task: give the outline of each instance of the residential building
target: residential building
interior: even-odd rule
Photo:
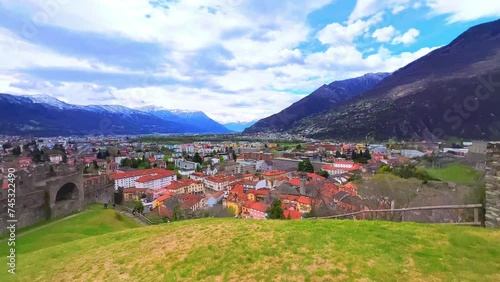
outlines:
[[[200,181],[204,181],[205,177],[205,175],[201,172],[196,172],[192,173],[190,176],[189,175],[190,179]]]
[[[245,203],[242,207],[242,217],[246,218],[255,219],[266,219],[267,217],[267,212],[268,206],[260,202],[252,202],[250,201]]]
[[[285,171],[277,170],[273,170],[269,171],[262,173],[262,177],[267,181],[271,182],[277,179],[284,177],[286,177],[286,173]]]
[[[166,189],[175,194],[204,194],[205,190],[204,184],[202,181],[198,181],[190,179],[181,179],[176,181],[172,181],[171,184],[166,187]]]
[[[361,169],[362,168],[361,164],[356,163],[347,161],[336,161],[335,163],[331,164],[326,164],[321,167],[322,170],[327,171],[329,175],[338,175],[343,174],[349,172],[353,172]]]
[[[220,176],[209,176],[205,178],[205,187],[213,191],[221,191],[226,189],[229,184],[233,183],[237,179],[233,176],[226,176],[228,177]]]
[[[221,202],[224,196],[224,191],[218,191],[218,192],[207,197],[207,207],[211,208],[220,202]]]
[[[115,172],[109,177],[115,181],[115,190],[119,187],[127,188],[136,187],[136,180],[144,176],[161,176],[157,178],[159,179],[153,178],[153,183],[147,183],[146,179],[142,179],[142,181],[138,188],[148,188],[147,186],[149,185],[160,188],[165,187],[169,185],[171,181],[177,180],[177,176],[174,172],[162,169],[155,168],[155,169],[138,170],[127,172]]]
[[[131,188],[127,188],[123,189],[124,199],[124,201],[138,201],[141,199],[142,195],[146,193],[148,189],[144,188],[137,188],[133,187]]]
[[[164,170],[162,170],[161,173],[157,173],[143,176],[135,180],[135,187],[140,188],[154,189],[152,190],[159,189],[165,187],[166,187],[172,183],[172,181],[175,181],[177,177],[175,173],[170,171]]]
[[[62,156],[63,155],[57,154],[51,154],[53,155],[49,155],[50,162],[56,164],[57,164],[61,163],[63,159]]]
[[[188,161],[181,159],[176,159],[175,162],[175,166],[180,169],[185,170],[190,170],[195,171],[200,165],[199,163]]]

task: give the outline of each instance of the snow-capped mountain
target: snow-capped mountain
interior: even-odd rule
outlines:
[[[60,109],[71,109],[78,108],[79,106],[67,104],[67,103],[61,101],[54,97],[44,94],[38,94],[36,95],[23,95],[20,97],[24,97],[29,99],[34,103],[45,104],[50,105],[54,107],[56,107]]]
[[[200,128],[203,132],[214,133],[227,133],[232,132],[225,127],[207,116],[204,112],[200,111],[187,110],[173,109],[166,109],[162,107],[154,106],[147,106],[136,109],[138,110],[152,114],[162,119],[167,120],[172,120],[180,123],[185,124],[190,127],[196,128]]]
[[[256,123],[257,121],[256,119],[255,121],[245,122],[238,122],[224,123],[223,125],[230,130],[236,132],[243,132],[246,128],[250,127]]]
[[[11,135],[25,135],[30,134],[40,136],[95,134],[99,135],[120,134],[143,134],[166,133],[225,133],[229,130],[202,114],[209,120],[185,119],[183,111],[168,114],[165,109],[163,117],[156,111],[150,112],[143,110],[133,109],[119,105],[91,105],[85,106],[68,104],[48,95],[13,95],[0,93],[0,134]]]

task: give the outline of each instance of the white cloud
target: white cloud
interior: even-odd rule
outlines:
[[[447,22],[450,23],[468,21],[470,21],[486,17],[496,17],[500,16],[500,4],[498,0],[456,0],[452,1],[446,0],[426,0],[425,5],[431,9],[430,15],[448,15]]]
[[[389,42],[394,36],[396,32],[395,28],[391,25],[386,27],[380,28],[378,29],[373,32],[372,37],[376,39],[379,42]]]
[[[0,28],[0,54],[2,54],[2,60],[0,66],[0,72],[6,72],[10,73],[18,69],[29,68],[71,68],[73,69],[99,71],[110,73],[123,73],[124,71],[115,67],[111,67],[98,62],[62,55],[52,50],[34,44],[4,28]]]
[[[422,48],[415,52],[404,52],[400,54],[392,54],[387,48],[381,48],[375,53],[364,58],[362,53],[355,48],[351,47],[346,47],[340,48],[336,47],[332,47],[323,53],[315,53],[309,56],[305,61],[319,69],[320,68],[330,71],[346,72],[348,77],[353,77],[353,74],[361,74],[371,72],[392,72],[421,57],[435,49],[436,48]]]
[[[160,86],[145,84],[118,88],[105,84],[63,81],[55,84],[16,73],[18,69],[41,68],[62,68],[134,75],[150,79],[149,71],[132,71],[110,66],[99,61],[61,54],[14,35],[6,30],[0,29],[0,50],[3,59],[0,65],[0,91],[15,93],[46,93],[72,103],[81,104],[107,103],[134,107],[152,104],[169,108],[200,109],[204,111],[211,117],[223,122],[256,120],[279,111],[325,83],[358,76],[368,72],[393,71],[424,55],[432,49],[426,48],[413,52],[394,54],[387,49],[376,46],[358,46],[353,42],[362,36],[375,38],[380,42],[390,42],[398,34],[392,25],[373,31],[382,21],[386,9],[396,13],[409,6],[409,1],[388,0],[380,7],[380,1],[358,1],[355,19],[343,23],[333,22],[315,34],[307,22],[307,16],[313,11],[332,1],[326,0],[297,1],[293,0],[273,1],[230,1],[206,0],[201,6],[200,1],[190,1],[166,2],[171,7],[166,10],[152,7],[147,1],[117,0],[102,1],[90,0],[85,2],[65,0],[66,4],[57,8],[49,18],[47,24],[76,31],[94,32],[103,35],[119,35],[130,40],[158,44],[169,51],[158,58],[158,66],[151,70],[152,75],[170,78],[178,82]],[[229,66],[223,72],[211,71],[211,65],[200,75],[201,70],[194,67],[191,58],[196,55],[205,56],[204,50],[215,46],[226,49],[232,56],[212,58],[214,63]],[[29,6],[28,18],[44,10],[39,5],[40,1],[24,0],[22,6],[15,1],[0,0],[5,7],[24,10]],[[326,50],[313,52],[299,48],[301,43],[310,41],[316,37]],[[32,82],[33,89],[22,89],[12,85]],[[399,40],[403,43],[410,42],[412,33],[403,34]],[[370,49],[377,50],[375,54],[364,55]],[[192,84],[183,82],[196,82],[200,80],[204,83]]]
[[[411,44],[415,42],[420,33],[419,30],[418,30],[414,28],[410,28],[407,32],[401,35],[394,38],[392,42],[394,44],[401,44],[407,45]]]
[[[351,44],[354,39],[369,31],[372,26],[382,21],[383,16],[382,12],[378,14],[376,14],[367,20],[357,20],[353,22],[347,23],[347,25],[343,25],[339,23],[335,22],[328,25],[317,33],[317,37],[320,42],[324,44],[336,45],[340,45]]]
[[[394,15],[408,8],[410,0],[357,0],[354,10],[351,13],[349,17],[349,21],[353,21],[374,15],[386,9],[390,9]]]
[[[399,5],[395,7],[392,10],[392,14],[395,15],[396,15],[405,10],[407,7],[403,5]]]

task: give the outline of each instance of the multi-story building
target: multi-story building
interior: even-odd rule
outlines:
[[[62,162],[62,156],[58,154],[52,154],[54,155],[50,155],[49,158],[51,163],[58,164]]]
[[[171,193],[180,194],[204,194],[205,190],[205,187],[203,182],[190,179],[179,179],[181,180],[173,181],[169,186],[168,184],[167,188]]]
[[[255,219],[266,219],[266,214],[268,207],[268,206],[260,202],[253,202],[249,201],[244,204],[242,208],[242,216],[246,218]]]
[[[277,170],[272,170],[262,173],[263,178],[267,181],[269,182],[273,182],[273,181],[283,177],[286,177],[286,173],[285,171]]]
[[[196,162],[187,161],[182,159],[176,159],[175,162],[175,166],[180,169],[183,170],[196,170],[199,166],[200,168],[200,164]]]
[[[140,188],[141,188],[154,189],[152,190],[159,189],[165,187],[166,187],[172,183],[172,181],[176,180],[176,174],[172,172],[164,170],[165,172],[148,175],[143,176],[135,180],[135,187]]]
[[[223,177],[225,176],[210,176],[205,178],[205,187],[208,189],[215,191],[221,191],[226,189],[228,185],[236,181],[236,178],[233,176]]]
[[[247,152],[243,153],[243,158],[246,159],[258,160],[271,161],[274,159],[274,154],[270,153],[256,152]]]
[[[322,166],[322,170],[327,171],[329,175],[337,175],[355,171],[361,169],[361,165],[353,162],[345,161],[336,161],[335,163],[331,164],[326,164]]]
[[[118,187],[127,188],[136,187],[136,181],[142,177],[147,176],[160,176],[158,179],[160,180],[155,183],[145,183],[148,181],[143,181],[149,178],[142,179],[138,188],[148,188],[147,185],[152,185],[152,187],[157,187],[157,185],[164,185],[155,189],[158,189],[169,185],[171,181],[177,180],[177,176],[174,172],[162,169],[148,169],[144,170],[140,170],[127,172],[118,172],[111,174],[110,178],[115,181],[115,189],[118,189]],[[156,177],[148,180],[156,181]]]
[[[138,188],[132,187],[134,188],[127,188],[123,189],[124,199],[126,201],[137,201],[141,199],[142,195],[146,193],[147,189],[143,188]]]

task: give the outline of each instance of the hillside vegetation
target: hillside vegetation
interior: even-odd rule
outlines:
[[[434,178],[438,179],[442,181],[450,182],[454,182],[460,184],[468,185],[472,185],[478,182],[481,177],[481,172],[476,170],[471,167],[464,165],[459,164],[455,164],[443,168],[437,169],[432,169],[428,170],[429,175]]]
[[[132,219],[124,215],[118,220],[115,216],[114,210],[110,209],[105,209],[100,205],[91,205],[83,212],[65,219],[59,220],[42,225],[38,225],[33,228],[28,228],[18,233],[16,240],[16,252],[22,254],[81,239],[127,229],[141,226]],[[1,241],[0,250],[2,254],[7,253],[7,245],[5,241]]]
[[[231,219],[203,219],[170,223],[165,225],[136,228],[90,237],[20,255],[17,275],[6,277],[6,272],[0,273],[0,281],[320,281],[458,281],[500,281],[500,266],[498,262],[500,255],[500,231],[469,227],[364,221],[309,220],[295,221],[262,221]]]

